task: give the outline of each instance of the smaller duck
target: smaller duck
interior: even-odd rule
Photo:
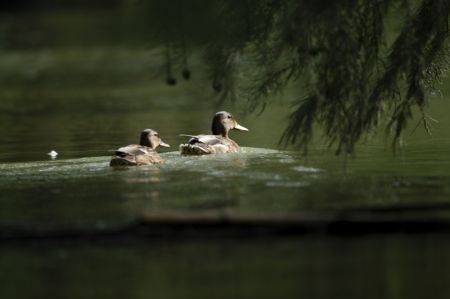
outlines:
[[[162,141],[159,135],[155,130],[150,129],[146,129],[141,132],[139,144],[134,144],[119,148],[115,152],[115,156],[113,156],[110,162],[110,166],[138,166],[143,165],[158,164],[163,162],[162,158],[158,154],[155,149],[159,146],[166,147],[170,147],[170,145]]]
[[[221,153],[233,153],[238,152],[240,148],[239,145],[228,136],[229,131],[234,129],[242,131],[248,131],[248,129],[238,124],[232,115],[228,112],[224,111],[220,111],[215,114],[212,123],[212,135],[181,135],[184,136],[191,137],[188,142],[188,143],[180,145],[180,149],[181,155],[201,155]]]

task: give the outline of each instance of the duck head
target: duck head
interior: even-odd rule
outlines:
[[[228,112],[224,111],[221,111],[216,113],[213,119],[212,126],[212,133],[215,135],[220,135],[224,137],[228,137],[228,132],[233,129],[239,130],[242,131],[248,131],[248,129],[238,124],[237,122],[232,115]]]
[[[141,132],[140,139],[140,143],[138,144],[145,146],[155,149],[159,146],[166,147],[170,147],[170,145],[162,141],[157,131],[150,129],[146,129]]]

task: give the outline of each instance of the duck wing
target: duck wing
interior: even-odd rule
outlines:
[[[188,144],[202,143],[208,145],[215,145],[223,143],[224,138],[222,136],[216,135],[205,135],[201,134],[203,135],[182,135],[185,136],[190,137]]]
[[[122,147],[116,150],[116,155],[120,156],[131,155],[133,156],[144,155],[148,154],[151,149],[145,146],[137,145],[127,145],[129,146]]]

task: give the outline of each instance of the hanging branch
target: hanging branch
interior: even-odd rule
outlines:
[[[172,63],[170,50],[170,46],[167,42],[166,47],[166,82],[167,84],[172,86],[176,85],[177,81],[172,72]]]
[[[302,148],[306,154],[308,145],[313,140],[313,127],[319,127],[327,141],[329,147],[335,147],[336,153],[352,154],[358,141],[365,136],[377,130],[381,124],[385,125],[388,134],[392,134],[394,150],[413,115],[413,109],[418,108],[421,112],[423,125],[426,131],[431,131],[430,120],[425,111],[428,103],[428,94],[450,66],[449,31],[450,0],[420,0],[412,2],[403,0],[373,1],[358,0],[354,1],[264,0],[247,0],[239,2],[213,1],[208,6],[214,28],[203,45],[205,49],[204,60],[212,87],[219,97],[219,106],[226,100],[236,101],[243,94],[248,102],[248,110],[253,111],[267,107],[274,94],[279,94],[289,85],[297,89],[297,93],[288,124],[280,142],[285,145],[293,144]],[[393,34],[392,28],[385,28],[393,16],[404,21],[398,33],[388,45],[387,36]],[[191,76],[187,64],[187,53],[186,42],[182,39],[182,75],[186,80]],[[170,50],[167,45],[167,82],[177,83],[171,72]]]

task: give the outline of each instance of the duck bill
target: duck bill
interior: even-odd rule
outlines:
[[[242,131],[249,131],[248,129],[242,126],[237,123],[236,124],[234,128],[235,129]]]
[[[160,144],[158,145],[162,147],[170,148],[170,145],[166,143],[161,140]]]

